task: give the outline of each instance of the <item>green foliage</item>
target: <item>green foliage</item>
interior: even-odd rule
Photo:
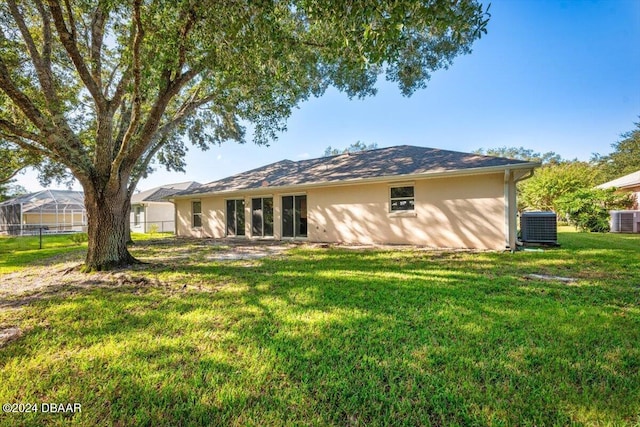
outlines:
[[[471,53],[471,44],[485,33],[489,15],[476,0],[426,2],[411,0],[391,3],[365,2],[357,3],[302,1],[269,3],[248,1],[224,6],[211,1],[147,2],[75,2],[52,1],[42,8],[37,3],[8,1],[0,6],[2,38],[0,42],[0,102],[1,136],[36,155],[48,157],[71,170],[81,181],[101,166],[94,153],[117,153],[125,145],[129,156],[125,164],[145,176],[155,158],[170,169],[183,170],[184,138],[201,148],[227,141],[245,141],[245,131],[240,121],[252,124],[254,141],[265,145],[282,131],[292,108],[309,97],[321,95],[330,84],[357,98],[374,94],[377,75],[384,74],[407,95],[426,84],[432,72],[449,66],[457,55]],[[118,168],[117,155],[101,160]],[[52,131],[56,137],[40,137]],[[97,122],[110,127],[98,129]]]
[[[609,155],[603,156],[596,155],[595,159],[601,167],[603,175],[601,181],[606,182],[640,170],[640,122],[635,123],[636,129],[622,134],[621,140],[611,145],[614,150]]]
[[[562,196],[557,201],[558,212],[563,216],[568,218],[570,224],[572,224],[582,231],[599,232],[608,232],[610,229],[610,210],[615,210],[628,209],[632,207],[635,201],[633,195],[629,193],[616,193],[614,189],[590,189],[582,189]]]
[[[555,164],[562,162],[563,160],[560,155],[554,152],[539,153],[523,147],[508,147],[503,147],[485,149],[481,148],[474,151],[474,153],[491,156],[502,157],[513,159],[537,162],[544,164],[550,163]]]
[[[87,233],[74,233],[69,236],[70,240],[76,244],[77,245],[79,245],[88,241],[88,237]]]
[[[156,224],[154,223],[150,225],[149,230],[149,234],[153,236],[155,234],[159,231],[159,226]]]
[[[87,287],[87,279],[72,272],[57,277],[63,267],[50,257],[24,275],[47,283],[46,291],[4,295],[0,324],[20,328],[22,336],[0,347],[0,402],[80,402],[81,414],[5,413],[0,418],[0,426],[74,425],[233,426],[355,425],[378,426],[497,426],[634,425],[640,412],[640,316],[637,285],[640,281],[640,236],[579,233],[560,230],[560,249],[514,253],[407,250],[364,250],[298,247],[279,257],[237,261],[215,261],[219,248],[199,241],[175,240],[136,245],[136,256],[150,263],[131,272],[97,273],[89,280],[102,286]],[[572,284],[533,278],[530,273],[577,278]]]
[[[243,142],[247,140],[245,124],[252,128],[251,139],[260,145],[272,142],[286,127],[286,121],[295,107],[312,96],[321,96],[330,85],[352,97],[375,95],[378,76],[397,83],[404,96],[424,87],[433,72],[449,67],[457,56],[470,53],[472,44],[485,33],[490,15],[478,0],[436,1],[406,0],[392,2],[366,1],[355,2],[308,0],[281,2],[261,2],[242,0],[236,2],[198,1],[26,1],[8,0],[0,2],[0,141],[8,141],[33,155],[47,158],[45,177],[71,172],[82,185],[86,198],[95,202],[88,205],[90,248],[86,262],[98,271],[103,263],[127,265],[131,260],[125,245],[126,233],[115,232],[124,239],[119,246],[97,241],[101,218],[108,217],[107,210],[127,212],[125,187],[130,197],[140,179],[153,171],[157,161],[172,170],[184,170],[185,140],[202,149],[229,141]],[[117,226],[124,228],[126,219],[122,218]]]
[[[557,200],[564,195],[583,189],[594,187],[600,180],[597,167],[589,163],[577,161],[567,161],[556,164],[551,163],[536,169],[533,177],[518,184],[519,194],[519,209],[529,209],[549,211],[558,211]]]
[[[22,186],[14,183],[16,181],[13,179],[0,184],[0,202],[10,199],[14,198],[21,195],[27,194],[27,190]]]
[[[361,141],[356,141],[358,142],[352,144],[348,147],[343,149],[333,148],[330,146],[327,147],[324,152],[323,156],[330,156],[342,154],[347,153],[352,153],[370,150],[377,149],[378,147],[377,143],[372,143],[367,145],[367,144]]]
[[[1,139],[1,130],[0,132],[0,185],[4,185],[11,182],[12,178],[19,172],[26,167],[39,165],[43,157],[27,151],[23,150],[8,141]]]

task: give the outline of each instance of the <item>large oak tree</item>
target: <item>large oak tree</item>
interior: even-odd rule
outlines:
[[[470,52],[471,44],[487,30],[488,14],[476,0],[323,1],[175,0],[5,0],[0,5],[0,137],[25,151],[51,159],[51,163],[65,166],[84,188],[88,221],[89,246],[84,268],[97,270],[134,262],[125,245],[131,193],[154,159],[172,168],[182,169],[186,139],[203,148],[211,144],[245,140],[245,126],[250,126],[253,142],[265,144],[283,130],[291,109],[310,96],[319,96],[331,84],[351,97],[373,95],[378,74],[397,84],[405,96],[426,85],[432,71],[448,67],[455,56]]]

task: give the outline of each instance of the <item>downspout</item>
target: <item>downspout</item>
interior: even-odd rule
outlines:
[[[525,173],[519,176],[511,169],[505,169],[505,185],[506,213],[505,224],[507,228],[506,233],[508,247],[511,252],[515,252],[518,246],[522,246],[522,242],[517,240],[517,197],[516,184],[532,177],[534,173],[534,169],[530,169]]]

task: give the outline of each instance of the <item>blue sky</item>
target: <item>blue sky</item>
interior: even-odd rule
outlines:
[[[621,133],[632,130],[640,115],[640,0],[617,1],[555,0],[493,0],[488,33],[474,44],[472,54],[456,58],[451,68],[436,72],[426,88],[408,98],[401,96],[398,88],[380,78],[378,96],[350,101],[347,96],[332,89],[323,96],[301,104],[288,120],[288,130],[268,147],[230,143],[203,152],[192,146],[187,157],[187,173],[170,173],[161,168],[137,187],[142,190],[168,183],[192,180],[204,183],[286,158],[294,160],[321,156],[327,146],[343,148],[359,140],[368,144],[377,143],[379,147],[407,144],[462,151],[505,146],[522,146],[541,152],[554,151],[566,158],[588,160],[593,153],[607,154]],[[33,172],[18,175],[18,182],[30,191],[41,190]]]

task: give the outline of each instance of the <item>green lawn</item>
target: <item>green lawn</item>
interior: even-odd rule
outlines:
[[[0,347],[0,403],[82,403],[81,414],[0,414],[0,425],[135,425],[164,426],[215,425],[333,425],[337,426],[434,425],[638,425],[640,421],[640,235],[580,234],[562,230],[559,249],[510,253],[403,250],[368,250],[298,247],[272,259],[234,261],[212,261],[219,248],[196,241],[139,241],[132,249],[135,256],[152,263],[122,279],[122,273],[93,274],[22,303],[23,297],[0,298],[0,330],[14,325],[24,330],[21,337]],[[576,278],[575,283],[530,279],[529,273]]]
[[[21,270],[28,267],[33,264],[40,264],[43,262],[50,262],[52,257],[56,257],[72,252],[79,252],[86,248],[86,244],[78,244],[73,242],[70,234],[42,235],[42,247],[40,250],[40,240],[39,236],[20,236],[14,237],[0,236],[0,274]]]
[[[44,234],[41,240],[39,236],[0,236],[0,274],[22,270],[34,264],[48,264],[55,263],[58,258],[65,256],[70,253],[76,253],[84,255],[87,246],[86,242],[74,242],[74,238],[75,234]],[[141,242],[153,239],[161,239],[174,236],[169,233],[153,233],[155,234],[132,233],[132,240]]]

